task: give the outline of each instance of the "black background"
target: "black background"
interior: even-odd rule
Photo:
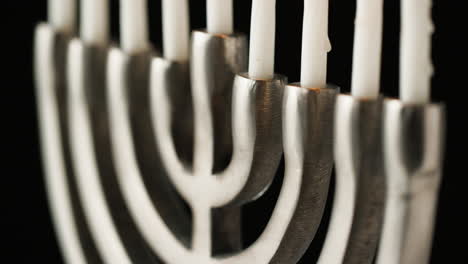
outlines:
[[[50,220],[44,190],[38,143],[34,90],[32,76],[32,41],[34,27],[38,22],[46,20],[46,0],[5,0],[0,3],[2,44],[1,61],[2,66],[0,90],[1,110],[1,149],[3,153],[1,179],[1,238],[4,242],[0,249],[0,263],[62,263]],[[432,263],[466,263],[466,233],[468,222],[465,215],[468,208],[463,161],[466,153],[463,126],[466,122],[463,91],[467,88],[464,79],[467,66],[462,63],[466,53],[466,46],[460,42],[467,34],[464,18],[458,11],[464,10],[462,1],[435,0],[433,14],[435,26],[433,57],[436,71],[433,81],[433,100],[447,102],[448,110],[448,129],[445,173],[442,185],[433,250]],[[340,85],[345,92],[349,91],[351,70],[355,1],[330,0],[330,36],[333,48],[329,56],[329,81]],[[302,16],[302,0],[277,0],[277,22],[276,71],[288,76],[291,81],[299,81]],[[385,28],[383,54],[382,89],[387,96],[398,96],[399,1],[387,0],[385,4]],[[258,205],[247,209],[247,216],[256,216],[246,227],[246,240],[253,240],[267,217],[278,188],[274,188]],[[249,33],[251,0],[235,0],[235,26],[238,31]],[[151,39],[156,46],[161,46],[161,18],[160,1],[148,0],[150,8]],[[191,0],[191,28],[205,28],[205,0]],[[325,226],[301,263],[313,263],[320,248]],[[112,0],[113,18],[112,26],[114,39],[118,39],[117,2]],[[264,205],[267,210],[258,210]]]

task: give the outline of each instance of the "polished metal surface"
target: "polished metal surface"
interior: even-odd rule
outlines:
[[[281,109],[285,84],[287,81],[286,76],[276,75],[273,80],[258,80],[250,79],[247,74],[240,74],[236,76],[234,84],[234,95],[248,93],[252,111],[253,124],[244,123],[244,126],[253,125],[255,136],[252,147],[253,154],[252,161],[246,161],[242,164],[234,159],[241,156],[234,156],[226,171],[234,170],[236,166],[246,166],[250,168],[249,175],[242,189],[230,203],[233,204],[242,204],[258,198],[267,190],[276,174],[282,154],[282,107]],[[233,111],[238,110],[239,106],[233,103]],[[235,128],[233,133],[239,133]],[[234,113],[233,118],[237,118]],[[236,143],[234,141],[234,148]]]
[[[209,103],[211,108],[213,127],[214,149],[214,165],[213,170],[216,172],[225,168],[231,158],[232,152],[232,130],[231,107],[233,84],[235,74],[247,71],[247,39],[245,35],[239,33],[231,35],[210,34],[204,31],[197,30],[192,33],[192,49],[191,68],[197,73],[196,78],[192,78],[192,84],[195,90],[205,90],[209,99]]]
[[[437,199],[441,179],[444,148],[445,106],[441,104],[406,104],[398,100],[389,99],[385,101],[384,116],[384,138],[386,171],[388,186],[387,200],[383,233],[379,249],[378,264],[385,264],[399,263],[404,264],[420,264],[429,263]]]
[[[123,54],[121,78],[123,86],[123,90],[126,109],[124,109],[131,138],[132,148],[125,151],[131,151],[134,156],[139,173],[148,191],[152,203],[164,221],[173,233],[177,234],[177,238],[186,245],[190,244],[191,229],[190,216],[184,207],[183,202],[171,183],[163,166],[155,139],[154,128],[152,124],[150,101],[150,85],[149,81],[151,61],[153,57],[149,51],[141,54],[131,55]],[[174,113],[187,118],[178,120],[172,124],[171,131],[174,131],[176,127],[181,128],[183,123],[190,124],[191,117],[190,112],[190,99],[187,64],[175,64],[167,74],[171,82],[175,83],[171,88],[171,101],[175,107]],[[190,134],[183,135],[179,133],[177,137],[182,142],[192,141]],[[109,89],[117,89],[110,85]],[[130,176],[121,175],[120,178]],[[180,151],[180,156],[184,156]],[[114,162],[123,162],[117,160]]]
[[[336,185],[332,217],[325,243],[319,262],[323,264],[346,263],[370,264],[374,259],[380,236],[384,212],[384,204],[386,196],[386,190],[382,151],[382,114],[383,106],[382,99],[359,99],[349,95],[339,95],[337,99],[335,122],[335,139]]]
[[[336,97],[339,91],[338,87],[329,84],[326,88],[311,89],[300,87],[297,83],[286,86],[283,104],[283,133],[286,164],[286,172],[290,171],[290,166],[294,167],[295,163],[302,159],[302,170],[300,191],[297,197],[297,204],[292,208],[294,212],[283,238],[276,253],[269,263],[295,263],[299,261],[311,243],[321,222],[322,217],[327,199],[331,174],[334,163],[333,150],[333,131]],[[290,141],[297,141],[296,145]]]
[[[226,222],[223,226],[219,219],[212,218],[212,208],[237,208],[232,203],[242,190],[249,187],[246,183],[250,180],[268,181],[264,186],[269,184],[275,173],[282,153],[281,142],[281,106],[285,77],[278,76],[273,80],[252,80],[244,76],[237,75],[234,82],[232,105],[233,155],[227,168],[218,173],[213,173],[213,144],[211,110],[205,76],[196,73],[204,68],[192,69],[192,80],[193,84],[195,140],[194,151],[194,163],[192,167],[183,164],[175,152],[174,143],[169,128],[173,118],[168,98],[173,84],[167,76],[171,63],[161,59],[154,59],[152,65],[151,82],[152,89],[151,98],[156,136],[158,145],[163,162],[175,187],[193,210],[193,235],[192,246],[190,250],[182,248],[170,237],[170,249],[161,241],[169,239],[157,235],[151,238],[157,250],[167,263],[182,263],[187,261],[233,263],[241,263],[232,250],[229,258],[224,258],[214,252],[213,244],[218,243],[217,237],[226,241],[233,241],[228,232],[239,228],[238,218],[223,218]],[[221,232],[216,236],[215,224],[225,227],[226,232]],[[271,133],[277,136],[278,144],[270,144]],[[165,226],[157,226],[158,230],[165,230]],[[177,251],[177,254],[169,254],[168,250]],[[260,193],[267,187],[261,187]],[[262,194],[257,192],[251,196]],[[253,171],[255,177],[250,177]],[[222,257],[217,259],[212,257]]]
[[[222,171],[230,161],[232,154],[232,120],[231,115],[233,84],[235,74],[246,71],[247,67],[247,40],[245,35],[237,33],[232,35],[213,34],[199,30],[192,32],[192,44],[191,67],[193,72],[192,79],[192,90],[195,114],[206,115],[208,110],[211,116],[204,119],[197,119],[195,126],[195,137],[200,138],[197,142],[204,142],[202,146],[195,145],[195,151],[201,149],[211,151],[212,159],[206,159],[206,155],[199,153],[198,158],[194,158],[195,166],[200,163],[205,164],[201,166],[212,167],[213,172]],[[214,222],[213,229],[213,251],[219,254],[231,253],[240,250],[242,246],[241,208],[237,207],[212,208]]]
[[[207,263],[215,264],[252,263],[297,263],[314,238],[322,217],[327,198],[334,159],[337,167],[336,189],[331,222],[319,264],[373,263],[378,247],[377,264],[421,264],[429,262],[438,192],[441,180],[444,146],[445,108],[443,104],[406,104],[398,100],[360,99],[347,95],[337,95],[339,89],[331,85],[322,89],[305,89],[296,84],[287,85],[285,76],[275,75],[274,80],[256,80],[241,72],[246,68],[246,38],[241,35],[214,35],[201,31],[193,32],[192,63],[166,61],[150,51],[129,55],[116,48],[88,46],[45,25],[38,25],[36,37],[36,82],[42,146],[49,199],[60,243],[67,261],[74,263]],[[261,197],[269,187],[277,170],[284,149],[285,173],[281,191],[271,217],[259,239],[242,251],[240,206]]]
[[[39,123],[41,138],[41,145],[44,168],[44,174],[49,204],[57,235],[65,260],[71,263],[101,263],[100,257],[93,240],[83,212],[83,206],[80,204],[76,180],[72,165],[68,132],[68,96],[68,92],[66,75],[67,57],[68,48],[71,36],[56,32],[49,24],[39,24],[36,29],[35,50],[35,76]]]
[[[285,164],[284,178],[279,196],[271,216],[264,230],[256,241],[250,246],[239,254],[220,259],[218,263],[296,263],[301,258],[314,236],[323,213],[323,209],[327,195],[330,175],[333,164],[332,146],[333,136],[333,123],[335,103],[335,99],[338,89],[332,86],[322,89],[306,89],[290,85],[285,87],[282,111],[282,143],[284,148]],[[243,95],[242,97],[234,96],[234,111],[248,97],[248,86],[238,86],[235,95]],[[236,120],[243,118],[234,116]],[[244,165],[249,163],[244,161]]]
[[[194,98],[194,114],[204,120],[192,120],[190,96],[189,68],[187,64],[169,61],[162,58],[151,58],[142,56],[128,56],[115,49],[109,63],[110,91],[109,95],[114,151],[120,184],[134,220],[155,253],[161,256],[164,261],[173,263],[172,258],[188,258],[194,261],[192,253],[206,259],[213,254],[233,253],[239,250],[241,246],[240,217],[239,208],[220,209],[213,213],[208,205],[200,211],[198,199],[209,196],[210,192],[207,188],[205,195],[184,196],[185,188],[179,188],[175,178],[181,177],[185,181],[193,181],[199,179],[200,173],[196,168],[209,166],[209,171],[201,176],[212,176],[213,155],[198,155],[199,148],[210,151],[209,144],[195,144],[195,158],[192,163],[177,150],[176,143],[191,137],[194,133],[189,129],[181,129],[182,126],[193,123],[195,127],[195,138],[199,135],[196,130],[209,133],[211,122],[204,122],[210,113],[200,115],[200,108],[209,105]],[[174,217],[165,215],[173,212],[180,202],[169,204],[166,199],[157,199],[161,206],[154,207],[147,197],[153,193],[168,196],[159,190],[174,190],[174,186],[193,212],[191,219],[189,215]],[[151,164],[160,163],[161,168],[158,177],[167,177],[165,173],[172,177],[172,182],[168,179],[151,189],[147,187],[148,183],[141,181],[144,166],[135,161],[141,153],[149,159]],[[194,89],[194,93],[199,95],[207,92],[210,85]],[[148,154],[148,142],[154,142],[155,153]],[[186,151],[192,149],[190,143],[185,142],[182,146]],[[181,253],[167,256],[167,253],[175,249]],[[201,232],[200,225],[212,227],[206,231]],[[147,149],[138,150],[138,141],[142,142],[139,147]],[[219,76],[204,76],[208,78],[219,78]],[[147,131],[147,136],[138,131]],[[210,79],[208,83],[215,81]],[[190,188],[196,187],[191,184]],[[211,98],[207,96],[202,99]]]
[[[94,238],[106,262],[113,261],[124,261],[127,257],[130,262],[141,263],[160,263],[156,255],[152,253],[133,221],[118,184],[112,152],[109,123],[108,103],[106,99],[107,87],[106,73],[109,47],[89,46],[76,40],[71,47],[71,52],[69,68],[70,72],[69,119],[70,135],[74,165],[80,189],[82,203],[87,210],[88,222],[92,229]],[[155,177],[161,169],[144,167],[144,171],[152,176],[147,178],[150,186],[158,186],[154,193],[154,200],[156,204],[172,205],[173,196],[168,191],[167,184],[161,182],[164,177]],[[174,208],[170,214],[163,210],[165,217],[178,218],[182,209]],[[117,237],[113,241],[108,233],[102,233],[110,225],[114,227]],[[100,198],[104,201],[98,213],[91,208],[98,208]],[[108,223],[104,219],[108,217],[113,221]],[[152,153],[145,153],[148,160]],[[108,210],[108,216],[100,215]]]

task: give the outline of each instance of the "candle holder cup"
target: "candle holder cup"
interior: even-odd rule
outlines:
[[[385,218],[377,263],[381,264],[390,263],[400,263],[404,264],[413,263],[429,263],[435,213],[442,172],[442,164],[444,148],[445,106],[439,103],[431,104],[411,104],[393,99],[386,99],[384,106],[384,131],[385,159],[388,188]]]

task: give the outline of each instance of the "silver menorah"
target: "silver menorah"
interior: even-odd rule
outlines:
[[[288,84],[285,76],[276,75],[270,80],[253,79],[246,73],[247,39],[243,34],[218,35],[196,30],[192,33],[190,62],[176,62],[161,58],[149,45],[137,52],[131,53],[115,46],[90,44],[74,35],[74,29],[60,31],[47,24],[37,26],[35,47],[37,91],[44,161],[49,199],[59,240],[68,263],[296,263],[307,250],[321,222],[328,195],[331,174],[335,160],[337,179],[331,222],[319,263],[372,263],[380,243],[377,263],[428,263],[433,217],[440,178],[443,143],[444,109],[442,104],[410,105],[391,99],[357,99],[350,95],[338,95],[339,89],[333,85],[322,88],[304,88],[297,84]],[[273,182],[283,153],[285,161],[284,179],[276,206],[264,231],[250,247],[243,250],[240,219],[242,206],[261,197]]]

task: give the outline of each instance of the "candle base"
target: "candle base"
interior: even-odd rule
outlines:
[[[444,104],[408,104],[398,100],[385,100],[384,129],[385,158],[388,189],[384,227],[379,250],[378,263],[383,264],[387,263],[420,264],[429,262],[437,197],[441,179],[444,143],[445,108]]]

